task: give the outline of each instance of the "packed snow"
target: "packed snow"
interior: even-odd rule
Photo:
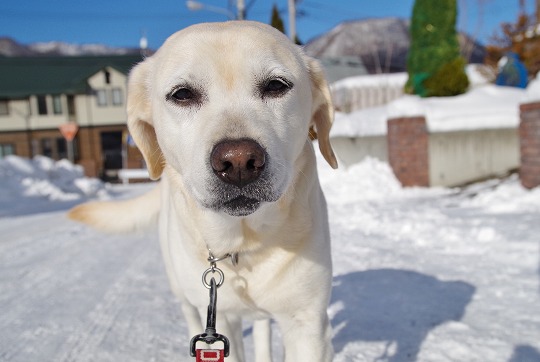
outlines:
[[[327,197],[333,246],[334,288],[329,311],[332,321],[337,362],[376,361],[474,361],[507,362],[540,361],[540,290],[539,285],[540,221],[540,189],[524,190],[515,176],[502,180],[493,180],[458,189],[434,188],[402,188],[386,164],[370,158],[347,169],[332,170],[319,159],[321,183]],[[31,161],[13,157],[1,162],[0,234],[0,360],[8,362],[47,361],[192,361],[188,356],[189,335],[178,304],[170,292],[161,259],[155,231],[134,235],[105,235],[66,219],[65,211],[73,202],[96,198],[124,198],[148,191],[154,184],[119,185],[109,186],[85,178],[66,161],[56,162],[42,158]],[[245,325],[248,361],[253,359],[250,327]],[[283,355],[279,339],[273,341],[275,355],[279,361]]]
[[[40,210],[42,206],[46,209],[52,207],[62,207],[62,204],[71,204],[78,203],[81,199],[100,198],[107,198],[108,196],[105,186],[99,179],[85,178],[82,166],[74,165],[66,160],[55,161],[47,157],[37,156],[31,160],[26,159],[16,156],[8,156],[0,160],[0,211],[0,216],[13,216],[30,211]]]

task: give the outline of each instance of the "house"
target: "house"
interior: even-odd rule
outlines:
[[[361,59],[359,57],[349,56],[341,56],[339,57],[324,57],[318,59],[324,69],[326,78],[329,83],[333,83],[343,79],[356,76],[369,74]]]
[[[78,124],[78,131],[73,141],[73,153],[74,161],[83,166],[87,175],[93,177],[114,178],[118,169],[129,167],[138,168],[143,166],[142,157],[136,148],[127,146],[126,107],[127,74],[133,66],[142,60],[138,55],[123,56],[49,57],[0,57],[0,157],[12,154],[24,157],[43,155],[56,159],[67,158],[68,146],[58,127],[69,122]]]

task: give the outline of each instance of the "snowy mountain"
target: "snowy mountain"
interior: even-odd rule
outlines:
[[[372,74],[376,73],[401,72],[405,70],[407,53],[410,45],[409,24],[408,20],[396,18],[375,18],[345,22],[340,24],[327,33],[309,42],[304,48],[309,55],[319,58],[337,58],[345,56],[356,56],[361,58],[368,71]],[[482,63],[485,56],[485,48],[466,34],[460,32],[459,37],[462,53],[470,63]]]
[[[16,42],[16,41],[10,38],[6,37],[0,37],[0,56],[27,56],[32,55],[32,51],[25,46]]]
[[[45,55],[52,56],[70,56],[93,55],[123,55],[140,53],[138,48],[122,48],[112,47],[101,44],[74,44],[62,42],[42,42],[23,45],[8,37],[4,37],[0,39],[0,56],[41,56]]]

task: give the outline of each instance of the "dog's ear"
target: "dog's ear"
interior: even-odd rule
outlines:
[[[330,143],[329,135],[334,117],[334,111],[330,91],[320,64],[315,60],[308,57],[307,62],[310,76],[313,98],[312,121],[310,129],[310,138],[318,138],[319,147],[322,154],[331,167],[337,169],[338,165],[335,155]]]
[[[153,124],[151,99],[150,94],[150,84],[149,79],[152,62],[152,58],[149,58],[144,61],[133,68],[129,75],[127,103],[128,127],[131,135],[143,155],[147,165],[149,173],[151,179],[156,180],[161,176],[165,162],[162,152],[159,146]]]

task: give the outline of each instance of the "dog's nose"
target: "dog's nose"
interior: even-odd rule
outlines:
[[[211,166],[215,174],[223,181],[241,188],[258,179],[265,166],[265,151],[258,143],[253,140],[247,139],[229,140],[223,141],[215,145],[211,153],[210,160]]]

